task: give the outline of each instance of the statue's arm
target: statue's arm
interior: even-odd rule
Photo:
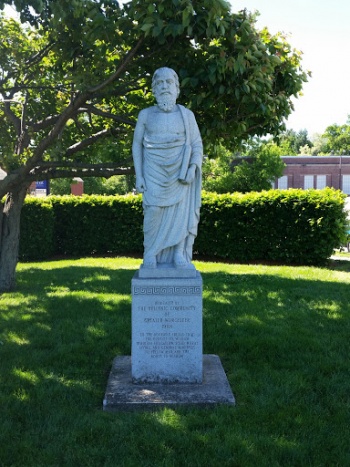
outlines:
[[[192,149],[190,162],[190,166],[195,165],[199,169],[201,169],[203,156],[203,146],[201,137],[200,132],[194,115],[191,111],[189,122],[191,137],[191,145]]]
[[[200,133],[194,114],[190,111],[188,111],[188,117],[190,137],[191,151],[191,155],[187,172],[186,177],[183,183],[189,184],[194,181],[197,170],[201,170],[203,155],[203,146],[201,137]]]
[[[147,109],[143,109],[139,114],[137,122],[134,133],[132,148],[132,152],[136,177],[136,189],[139,193],[143,193],[147,189],[144,177],[143,168],[143,140],[146,127],[147,117]]]

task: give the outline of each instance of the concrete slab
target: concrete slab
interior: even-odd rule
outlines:
[[[164,384],[156,383],[136,384],[132,383],[131,370],[131,356],[119,356],[114,359],[108,382],[104,400],[103,401],[103,410],[109,412],[140,410],[154,410],[165,407],[174,408],[181,406],[204,407],[214,406],[218,404],[235,405],[235,399],[230,387],[219,357],[216,355],[203,355],[203,381],[201,384],[195,383],[184,383]]]

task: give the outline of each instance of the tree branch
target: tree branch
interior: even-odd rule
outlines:
[[[80,111],[84,111],[89,112],[95,115],[102,116],[102,117],[111,119],[117,122],[122,123],[133,126],[135,126],[135,122],[126,118],[113,114],[109,112],[106,112],[94,106],[89,104],[80,110]]]
[[[116,122],[117,122],[132,126],[135,126],[135,121],[107,112],[103,111],[92,105],[89,104],[77,110],[76,114],[81,113],[92,113],[96,115],[111,119]],[[50,115],[45,119],[28,125],[35,131],[39,131],[48,128],[53,125],[56,124],[60,116],[58,115]]]
[[[77,164],[66,162],[68,163],[53,163],[47,162],[31,171],[27,178],[29,181],[33,181],[49,179],[82,177],[80,178],[97,177],[111,178],[111,176],[118,175],[134,174],[134,168],[130,166],[128,167],[123,167],[121,163],[111,164]],[[123,165],[128,162],[132,162],[132,157],[126,161],[123,161]]]
[[[54,44],[54,41],[50,41],[42,50],[40,50],[26,61],[25,64],[26,67],[30,68],[31,66],[36,64],[40,62],[45,55],[50,51]]]
[[[11,109],[11,99],[7,99],[3,101],[4,107],[4,112],[6,116],[13,125],[15,129],[17,136],[21,134],[21,119],[18,117],[16,115]],[[23,106],[22,102],[19,104]]]
[[[41,50],[36,53],[31,57],[24,63],[24,69],[28,69],[32,67],[34,65],[40,62],[42,59],[48,52],[52,47],[54,43],[55,42],[51,42],[48,44]],[[4,78],[0,80],[0,84],[1,86],[6,83],[14,77],[19,70],[15,68],[10,72],[6,74],[5,78]]]
[[[104,137],[109,136],[110,132],[110,129],[105,129],[101,131],[92,135],[84,140],[81,141],[70,146],[63,155],[63,157],[70,157],[76,153],[90,146],[96,142],[98,140]]]
[[[132,60],[142,43],[144,39],[143,35],[138,41],[134,47],[126,54],[125,58],[121,64],[115,72],[106,80],[102,83],[97,85],[89,90],[90,94],[94,94],[98,92],[106,87],[118,78],[118,77],[124,70],[128,63]]]
[[[50,169],[66,168],[89,169],[99,167],[103,169],[120,168],[127,164],[131,164],[133,161],[132,157],[130,157],[120,162],[99,163],[97,164],[79,162],[65,161],[46,161],[42,162],[34,169],[36,173]]]
[[[59,115],[51,115],[49,116],[43,120],[36,122],[32,123],[29,125],[34,131],[38,131],[43,130],[53,125],[58,121],[59,117]]]
[[[31,159],[25,166],[23,175],[28,174],[35,166],[42,157],[44,153],[62,131],[68,120],[73,117],[82,106],[85,105],[87,100],[96,93],[105,88],[119,77],[125,70],[130,61],[132,60],[143,41],[143,36],[130,51],[126,55],[123,61],[114,73],[106,80],[104,82],[92,87],[85,92],[78,94],[65,109],[58,118],[54,126],[46,137],[42,139],[34,151],[33,157]]]

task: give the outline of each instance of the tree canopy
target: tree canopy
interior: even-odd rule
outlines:
[[[349,114],[346,124],[340,125],[334,124],[327,127],[325,131],[322,135],[322,139],[323,143],[319,151],[325,154],[343,155],[342,154],[350,155],[350,116]]]
[[[313,145],[313,144],[309,138],[308,133],[306,129],[301,130],[297,132],[293,130],[289,129],[284,132],[280,134],[277,139],[278,144],[284,151],[284,155],[295,155],[302,154],[306,149],[310,151]]]
[[[281,158],[284,153],[283,149],[272,141],[264,141],[252,139],[242,152],[239,152],[233,155],[228,151],[221,147],[220,155],[215,159],[205,159],[203,166],[203,186],[204,190],[220,193],[225,193],[237,191],[244,193],[252,191],[270,190],[273,180],[282,176],[285,165]]]
[[[3,124],[0,141],[3,158],[2,165],[7,172],[22,167],[24,172],[34,180],[39,176],[46,178],[62,176],[83,162],[90,163],[94,161],[92,154],[99,155],[98,161],[114,161],[117,155],[123,155],[123,147],[128,146],[138,110],[151,102],[150,83],[152,73],[159,66],[166,65],[174,68],[179,74],[181,85],[181,101],[195,112],[204,141],[208,146],[224,139],[226,147],[232,148],[251,135],[277,134],[283,127],[283,120],[292,110],[291,97],[297,95],[307,77],[300,65],[300,54],[292,49],[281,35],[271,36],[267,30],[257,31],[255,27],[255,16],[245,11],[233,14],[227,3],[221,0],[202,0],[195,3],[190,0],[131,1],[123,7],[114,1],[74,0],[15,2],[23,17],[36,24],[36,29],[25,29],[11,20],[1,19],[1,35],[6,38],[0,47],[0,93],[2,97],[1,113]],[[82,175],[98,174],[104,172],[91,165]],[[90,147],[102,139],[113,141],[112,147],[104,142],[92,152]],[[39,14],[33,15],[24,5],[33,7]],[[4,187],[0,194],[7,193]]]
[[[225,147],[233,149],[251,135],[278,134],[284,127],[283,121],[293,110],[291,98],[299,93],[307,76],[301,66],[301,55],[290,46],[281,34],[272,35],[265,29],[259,32],[255,26],[256,17],[247,11],[232,13],[229,4],[223,0],[132,0],[124,5],[112,0],[15,0],[14,4],[21,13],[22,24],[0,16],[0,32],[2,39],[0,46],[0,165],[8,174],[0,183],[0,200],[6,195],[7,199],[0,214],[0,290],[9,273],[3,273],[4,263],[8,266],[16,253],[20,211],[27,189],[32,181],[65,177],[109,176],[131,172],[131,138],[138,111],[152,102],[151,77],[157,67],[166,66],[174,68],[179,75],[181,88],[180,102],[192,109],[196,116],[206,148],[225,141]],[[0,1],[2,7],[13,1]],[[6,257],[10,249],[15,252]]]

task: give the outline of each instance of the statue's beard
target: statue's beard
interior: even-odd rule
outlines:
[[[174,95],[168,94],[164,94],[162,95],[158,95],[156,98],[158,107],[162,110],[166,112],[168,112],[172,110],[176,103],[176,98]]]

